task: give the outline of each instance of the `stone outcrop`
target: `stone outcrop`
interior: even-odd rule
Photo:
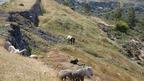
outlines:
[[[28,56],[31,55],[31,52],[28,41],[25,40],[25,36],[24,35],[21,31],[21,27],[27,27],[31,25],[32,23],[28,20],[25,19],[17,13],[10,13],[10,15],[9,20],[10,24],[7,28],[8,32],[8,36],[6,40],[10,41],[15,48],[18,49],[22,50],[23,49],[27,49],[27,51],[23,53],[24,56]]]
[[[26,49],[27,51],[22,54],[25,56],[30,56],[32,51],[32,48],[38,48],[38,49],[43,51],[47,51],[46,48],[47,45],[48,47],[48,44],[52,44],[61,43],[63,40],[58,36],[57,36],[45,31],[39,27],[38,26],[39,23],[38,16],[41,15],[41,11],[40,0],[37,0],[37,2],[35,4],[30,10],[26,11],[9,12],[7,18],[8,24],[6,24],[7,34],[7,38],[6,40],[11,42],[12,45],[17,49],[23,50],[21,49]],[[32,35],[34,35],[46,42],[45,43],[44,46],[38,44],[36,40],[32,39],[26,32],[28,32]]]
[[[127,52],[123,54],[125,54],[130,58],[133,60],[137,60],[144,61],[142,60],[143,56],[142,58],[143,55],[143,52],[140,51],[144,51],[143,48],[144,50],[144,44],[143,46],[142,42],[134,40],[133,38],[132,40],[131,40],[124,45],[123,46],[123,50]]]

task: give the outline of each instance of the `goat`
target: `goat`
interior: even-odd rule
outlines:
[[[92,78],[90,77],[93,76],[93,72],[91,67],[84,67],[82,68],[81,68],[77,70],[72,72],[72,77],[73,81],[84,81],[84,77],[87,76],[88,78]]]
[[[4,45],[4,48],[8,50],[9,52],[9,46],[13,45],[8,41],[6,41]]]
[[[65,80],[70,79],[71,81],[72,77],[72,70],[67,69],[65,70],[60,70],[58,74],[58,78],[59,77],[61,81],[67,81]]]
[[[70,63],[74,64],[78,64],[79,60],[76,58],[77,59],[72,59],[71,58]]]
[[[69,35],[68,35],[66,39],[68,40],[68,43],[73,44],[75,43],[75,38],[73,36]]]
[[[91,67],[83,67],[77,70],[72,70],[66,69],[68,70],[63,70],[59,71],[58,75],[61,81],[66,81],[68,79],[71,81],[84,81],[84,77],[87,76],[88,78],[92,78],[90,77],[93,76],[93,72]]]
[[[17,49],[8,41],[7,40],[4,46],[5,50],[6,49],[11,53],[18,53],[19,54],[27,50],[25,49],[21,50]]]
[[[10,53],[20,54],[21,53],[27,50],[25,49],[21,50],[17,49],[12,45],[10,47],[9,45],[8,51],[9,49]]]

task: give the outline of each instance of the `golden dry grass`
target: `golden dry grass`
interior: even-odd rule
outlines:
[[[76,48],[64,46],[64,48],[62,47],[58,48],[60,49],[64,52],[65,52],[69,55],[79,58],[81,62],[86,63],[84,64],[92,66],[95,72],[95,78],[98,77],[102,80],[99,81],[106,81],[104,80],[113,81],[143,81],[142,76],[144,76],[142,73],[143,73],[143,68],[142,68],[134,63],[131,62],[124,57],[120,55],[117,55],[118,53],[115,54],[118,56],[113,56],[109,55],[109,57],[105,58],[96,58],[93,56],[88,54],[83,51]]]
[[[89,65],[93,66],[94,70],[95,70],[95,74],[101,78],[101,81],[106,81],[104,80],[111,81],[143,81],[143,75],[144,77],[143,71],[144,73],[143,68],[127,59],[127,58],[120,53],[118,51],[118,45],[114,42],[108,39],[105,33],[98,29],[97,24],[98,23],[103,23],[107,25],[109,25],[106,23],[98,18],[84,16],[79,14],[78,13],[73,11],[69,8],[65,6],[59,4],[52,0],[42,0],[46,13],[42,16],[40,18],[40,27],[44,28],[46,30],[56,34],[65,36],[69,34],[70,34],[76,37],[76,45],[72,46],[66,45],[67,44],[61,45],[62,44],[56,46],[58,46],[58,49],[60,49],[64,52],[69,55],[74,56],[81,59],[81,61]],[[68,24],[66,23],[70,23],[69,25],[65,26],[68,27],[73,28],[74,29],[65,29],[63,24]],[[75,25],[71,24],[71,23],[78,24],[78,27],[76,24],[76,29],[73,27]],[[73,25],[73,26],[71,27],[70,25]]]
[[[23,11],[30,10],[34,4],[35,4],[36,0],[9,0],[11,1],[6,3],[0,7],[0,10],[8,12],[17,11]],[[24,4],[24,6],[20,6],[20,4]]]
[[[3,48],[3,40],[0,40],[0,67],[0,81],[58,81],[57,76],[57,71],[56,71],[53,69],[49,67],[48,67],[41,62],[38,61],[34,59],[29,59],[31,58],[21,56],[16,54],[11,54],[6,50]]]
[[[45,58],[41,60],[45,63],[49,65],[45,67],[42,63],[32,59],[13,54],[9,54],[6,50],[2,48],[3,42],[1,43],[0,50],[0,81],[57,81],[57,79],[56,75],[57,71],[54,68],[58,68],[57,67],[57,65],[61,65],[62,63],[62,67],[65,68],[72,65],[67,64],[68,62],[69,57],[73,56],[80,59],[80,62],[84,63],[93,67],[95,76],[94,77],[94,81],[98,80],[99,81],[143,81],[144,79],[144,68],[141,67],[135,63],[133,63],[121,54],[118,52],[118,48],[116,43],[112,41],[107,38],[106,34],[97,28],[97,23],[102,23],[106,24],[105,22],[100,19],[89,17],[84,16],[79,14],[78,13],[73,11],[69,8],[65,6],[61,5],[57,3],[53,0],[42,0],[42,2],[43,6],[46,11],[40,18],[40,27],[54,34],[65,36],[69,34],[74,35],[76,38],[76,44],[72,46],[65,44],[59,44],[53,47],[57,49],[58,50],[51,50],[50,49],[48,53],[45,53],[46,57],[47,58]],[[21,3],[25,1],[30,3],[26,3],[29,7],[33,4],[28,1],[35,1],[33,0],[22,0],[19,2]],[[49,67],[47,67],[52,65],[54,67],[53,69]],[[42,42],[44,40],[42,39],[37,40]],[[33,35],[33,38],[37,38],[37,36]],[[88,78],[86,81],[90,81]],[[46,74],[44,73],[46,70]],[[16,4],[18,3],[13,2]],[[30,8],[25,8],[28,9]],[[67,24],[66,26],[64,25]],[[66,28],[63,27],[65,26]]]

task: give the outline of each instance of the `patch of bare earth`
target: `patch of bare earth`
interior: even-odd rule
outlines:
[[[54,49],[50,49],[49,51],[44,58],[44,59],[41,60],[47,65],[53,68],[58,71],[65,69],[70,69],[75,70],[81,67],[77,65],[74,65],[69,62],[71,58],[77,58],[70,55],[67,53],[60,51],[59,49],[53,48]],[[93,76],[92,79],[86,78],[85,77],[85,81],[102,81],[99,77]],[[80,62],[81,63],[82,63],[81,59]]]

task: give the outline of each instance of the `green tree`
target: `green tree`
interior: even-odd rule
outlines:
[[[88,15],[91,13],[91,8],[89,3],[82,3],[82,7],[84,8],[84,13]]]
[[[68,0],[62,0],[64,1],[63,4],[67,6],[69,5],[69,4]]]
[[[128,23],[129,27],[133,29],[136,25],[136,17],[135,10],[132,6],[130,9],[129,7],[128,14]]]
[[[122,21],[118,21],[116,24],[116,28],[114,28],[118,31],[125,33],[127,33],[127,32],[129,28],[128,24],[126,22]]]
[[[122,8],[118,7],[114,12],[114,17],[116,20],[117,21],[122,20],[122,12],[123,12]]]

